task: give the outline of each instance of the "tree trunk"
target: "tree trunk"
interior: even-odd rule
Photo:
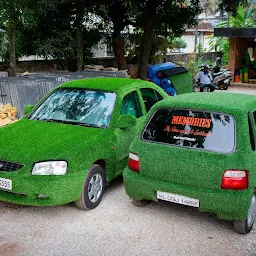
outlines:
[[[149,11],[145,14],[144,19],[144,32],[140,45],[140,57],[138,73],[138,78],[146,80],[147,67],[150,55],[151,43],[152,43],[153,31],[155,23],[156,17],[156,8],[155,8],[153,3],[151,3],[152,5]]]
[[[114,27],[114,31],[112,35],[113,43],[113,48],[114,52],[118,67],[119,70],[126,70],[127,68],[127,64],[126,60],[124,56],[124,43],[122,38],[121,37],[121,32],[119,28]]]
[[[9,75],[12,77],[15,77],[16,75],[16,62],[15,45],[15,26],[13,21],[9,21],[9,43],[10,61],[10,71]]]
[[[83,51],[83,23],[82,25],[83,19],[83,14],[82,9],[83,11],[83,6],[81,6],[80,0],[77,1],[76,16],[77,28],[76,32],[77,46],[77,67],[78,71],[82,71],[83,69],[83,60],[84,56]]]

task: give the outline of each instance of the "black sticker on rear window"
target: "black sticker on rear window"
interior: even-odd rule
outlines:
[[[154,142],[163,143],[184,147],[188,147],[226,153],[233,152],[235,145],[235,122],[233,117],[229,115],[218,113],[202,111],[184,110],[162,109],[156,111],[146,127],[142,136],[143,140]]]

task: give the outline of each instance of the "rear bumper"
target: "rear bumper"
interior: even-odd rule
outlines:
[[[126,168],[123,174],[124,178],[125,190],[129,197],[136,200],[147,200],[158,201],[156,193],[158,191],[166,192],[181,195],[195,199],[199,199],[200,203],[199,210],[203,212],[208,212],[215,213],[218,218],[232,221],[233,220],[243,220],[247,218],[248,211],[253,190],[234,191],[230,190],[214,190],[199,188],[177,184],[167,182],[153,179],[145,177],[138,173],[133,172],[128,168]]]
[[[6,177],[0,172],[0,178],[12,179],[13,187],[12,191],[0,189],[0,201],[3,201],[12,203],[25,205],[44,206],[50,206],[59,205],[71,202],[79,199],[82,189],[83,179],[74,175],[67,174],[62,176],[28,176],[24,177],[16,174]],[[42,195],[45,197],[38,197],[38,195]]]

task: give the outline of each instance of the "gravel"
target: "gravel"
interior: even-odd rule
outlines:
[[[83,211],[78,209],[72,204],[55,207],[30,207],[13,205],[1,202],[0,207],[1,230],[0,235],[0,256],[7,256],[22,255],[20,256],[61,255],[110,255],[114,256],[127,255],[176,255],[243,255],[250,256],[255,255],[256,241],[256,228],[247,235],[240,235],[234,232],[231,222],[222,221],[210,214],[201,213],[195,208],[163,202],[159,203],[152,203],[143,208],[135,207],[126,196],[122,180],[115,181],[108,187],[101,203],[97,208],[91,211]]]

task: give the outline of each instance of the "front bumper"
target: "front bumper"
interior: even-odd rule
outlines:
[[[3,201],[12,203],[25,205],[44,206],[51,206],[65,204],[79,199],[82,190],[82,186],[84,179],[81,175],[69,174],[58,176],[35,176],[31,175],[27,176],[23,176],[18,174],[19,170],[18,172],[5,174],[7,173],[0,172],[0,178],[11,179],[13,186],[12,191],[0,189],[0,201]],[[41,198],[37,195],[43,195]]]
[[[231,221],[236,220],[244,220],[247,218],[250,201],[254,190],[249,189],[241,191],[225,190],[220,189],[218,190],[213,190],[182,185],[159,180],[155,180],[132,171],[127,167],[126,168],[123,173],[125,188],[126,192],[131,199],[140,200],[147,200],[158,201],[156,193],[158,191],[166,192],[181,195],[192,198],[199,199],[200,203],[199,211],[204,212],[208,212],[215,213],[218,218]]]

